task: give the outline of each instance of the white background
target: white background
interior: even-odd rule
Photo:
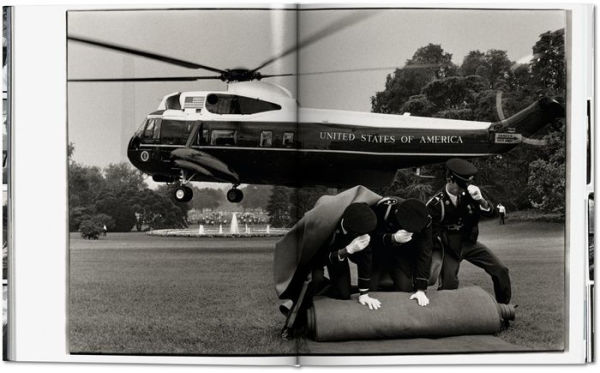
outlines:
[[[17,261],[28,264],[18,268],[16,282],[17,330],[24,332],[17,339],[24,344],[17,346],[18,357],[27,360],[91,360],[85,357],[74,357],[66,354],[66,231],[66,127],[65,104],[65,44],[64,9],[54,8],[38,9],[28,15],[29,26],[18,30],[29,30],[18,34],[19,43],[16,47],[15,76],[19,83],[16,94],[15,123],[31,124],[16,129],[14,133],[17,164],[14,199],[19,207],[15,214]],[[433,363],[450,362],[456,364],[469,362],[513,364],[526,361],[542,364],[563,361],[568,357],[571,362],[582,360],[581,351],[574,351],[583,329],[581,310],[583,295],[583,255],[585,228],[583,222],[584,206],[584,167],[570,167],[571,176],[569,204],[572,216],[578,216],[578,224],[572,221],[569,230],[571,244],[569,277],[570,283],[569,293],[572,299],[578,299],[578,304],[572,304],[569,326],[571,354],[541,354],[481,355],[403,358],[404,363]],[[144,370],[165,369],[166,366],[132,365],[104,365],[5,363],[1,366],[2,371],[22,371],[26,370],[61,371],[79,370],[96,371]],[[570,121],[581,125],[571,127],[569,149],[582,149],[585,126],[584,111],[580,111]],[[584,104],[585,96],[581,86],[586,68],[573,69],[573,80],[580,83],[579,89],[572,89],[573,102]],[[571,164],[584,165],[586,155],[580,151],[571,153]],[[391,363],[393,358],[372,357],[368,363],[375,364],[385,361]],[[229,370],[266,368],[201,367],[201,369]],[[585,48],[573,48],[573,57],[580,58],[586,52]],[[424,369],[480,369],[479,367],[430,367]],[[37,212],[35,230],[28,223],[32,211]],[[118,358],[122,361],[146,361],[160,358]],[[197,359],[176,358],[180,363]],[[573,27],[573,34],[585,31],[577,27]],[[178,369],[199,369],[187,365]],[[114,1],[104,1],[105,4],[120,4]],[[40,209],[40,201],[44,201],[44,207]],[[524,7],[519,2],[512,6]],[[495,367],[505,370],[513,367]],[[148,4],[141,0],[136,4]],[[40,18],[34,19],[34,12]]]

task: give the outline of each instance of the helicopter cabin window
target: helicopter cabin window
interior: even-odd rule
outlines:
[[[191,131],[193,127],[193,122],[189,121],[185,121],[163,120],[161,126],[161,131],[160,129],[161,137],[161,143],[168,145],[185,145],[187,141]]]
[[[236,143],[236,130],[213,130],[211,134],[211,138],[210,145],[220,146],[235,145]]]
[[[205,106],[208,111],[215,114],[252,114],[269,111],[280,110],[281,106],[270,102],[241,96],[221,94],[210,94],[207,98]]]
[[[294,145],[294,132],[284,132],[282,141],[282,145],[285,147],[290,147]]]
[[[260,137],[260,144],[259,142],[260,147],[271,147],[272,145],[272,131],[262,131]]]

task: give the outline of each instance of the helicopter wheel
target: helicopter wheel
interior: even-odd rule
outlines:
[[[242,201],[243,197],[243,192],[240,190],[236,188],[231,188],[227,193],[227,198],[229,202],[234,203],[238,203]]]
[[[174,193],[174,197],[177,202],[188,202],[192,199],[193,195],[193,193],[192,189],[186,186],[180,186],[176,188]]]

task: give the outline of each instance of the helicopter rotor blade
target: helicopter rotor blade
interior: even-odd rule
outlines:
[[[347,73],[361,72],[380,71],[394,71],[397,69],[412,69],[427,68],[438,67],[442,64],[415,64],[413,65],[406,65],[401,68],[397,66],[377,67],[372,67],[351,69],[331,70],[325,71],[309,72],[305,72],[290,74],[275,74],[263,75],[260,77],[264,78],[280,76],[299,76],[322,75],[326,74]]]
[[[375,14],[374,12],[364,13],[355,13],[343,18],[316,32],[299,43],[268,59],[251,71],[255,72],[276,61],[298,50],[316,42],[323,38],[333,34],[353,25]]]
[[[117,51],[151,59],[187,68],[201,69],[221,73],[225,73],[225,71],[217,68],[175,58],[150,52],[145,51],[138,49],[101,41],[77,36],[70,35],[66,39],[73,41],[94,46]]]
[[[369,68],[346,69],[340,70],[335,70],[315,72],[310,72],[298,73],[297,75],[301,76],[316,75],[330,74],[339,73],[365,72],[374,71],[385,71],[394,70],[398,68],[397,66],[387,66],[389,67]]]
[[[279,77],[296,76],[300,74],[286,73],[288,74],[261,74],[261,79],[264,78]]]
[[[80,79],[68,79],[67,82],[156,82],[179,81],[187,81],[208,80],[212,79],[216,80],[220,80],[222,78],[219,76],[191,76],[187,77],[150,77],[128,78],[102,78]]]
[[[505,120],[506,117],[505,117],[502,104],[502,96],[503,92],[500,90],[498,90],[496,94],[496,109],[499,120]]]

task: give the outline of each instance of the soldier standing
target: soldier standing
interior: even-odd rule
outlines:
[[[477,172],[477,168],[469,162],[458,158],[454,158],[446,161],[446,184],[442,191],[436,195],[426,204],[433,221],[433,237],[434,245],[441,245],[444,253],[440,278],[440,289],[458,289],[458,277],[460,262],[464,259],[485,270],[492,278],[496,300],[500,303],[509,303],[511,296],[511,286],[508,268],[501,261],[489,248],[477,240],[479,231],[478,226],[480,216],[491,216],[493,212],[493,207],[483,196],[479,188],[472,184],[474,176]]]
[[[506,208],[500,202],[497,206],[497,208],[499,215],[499,224],[504,225],[505,223]]]

